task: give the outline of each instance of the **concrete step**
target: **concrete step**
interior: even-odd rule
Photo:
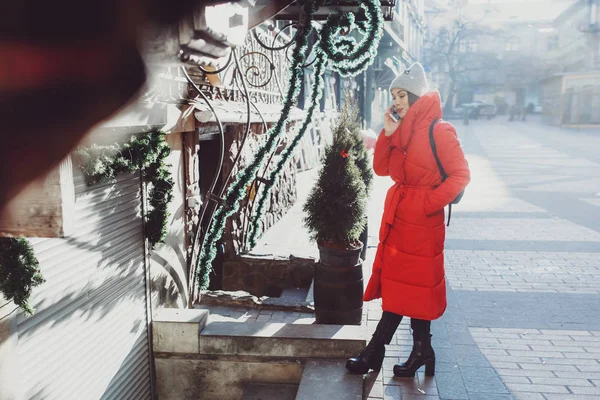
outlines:
[[[164,308],[157,313],[152,322],[153,334],[153,351],[156,353],[198,353],[198,338],[199,332],[203,330],[207,323],[209,314],[208,310],[192,309],[178,309]]]
[[[294,301],[300,303],[305,302],[309,288],[306,287],[302,288],[284,288],[280,296],[281,299],[285,299],[289,301]]]
[[[265,358],[276,358],[281,357],[296,360],[312,358],[345,359],[361,351],[366,344],[366,326],[344,325],[305,324],[228,322],[215,322],[208,323],[204,329],[200,332],[198,353],[203,355],[220,356],[247,356]]]
[[[306,362],[301,380],[295,400],[362,400],[363,390],[363,375],[349,374],[345,368],[345,360],[311,360]]]
[[[250,383],[245,388],[241,400],[295,400],[298,389],[298,385],[290,384],[260,383]]]

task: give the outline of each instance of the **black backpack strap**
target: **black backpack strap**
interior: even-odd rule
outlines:
[[[430,145],[440,173],[442,181],[443,183],[447,178],[448,176],[445,171],[437,154],[437,149],[434,137],[434,128],[436,124],[439,120],[435,119],[431,123],[429,131],[429,137]],[[449,226],[451,217],[452,209],[452,204],[449,204],[449,210],[447,226]]]
[[[437,153],[437,149],[434,137],[434,128],[436,124],[439,120],[435,119],[436,120],[433,120],[430,126],[429,133],[429,137],[430,145],[440,173],[443,183],[447,178],[448,176],[445,171],[440,161]]]

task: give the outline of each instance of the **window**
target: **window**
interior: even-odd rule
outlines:
[[[467,51],[471,53],[477,52],[478,50],[478,44],[477,40],[473,39],[468,39],[467,44]]]
[[[467,38],[469,39],[464,39],[459,42],[459,52],[462,53],[474,53],[478,51],[478,43],[476,39],[472,38]]]
[[[553,36],[549,38],[548,39],[547,46],[547,50],[551,51],[553,50],[557,50],[559,47],[559,37],[557,36]]]
[[[506,42],[505,47],[505,51],[510,52],[515,52],[519,51],[520,47],[520,39],[517,37],[512,37]]]
[[[439,34],[440,38],[440,42],[441,41],[444,43],[448,43],[449,41],[449,32],[445,29],[441,29]]]

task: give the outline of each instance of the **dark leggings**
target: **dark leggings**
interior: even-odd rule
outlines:
[[[411,327],[413,331],[413,335],[417,338],[421,339],[425,339],[429,338],[431,323],[432,322],[428,320],[424,320],[413,318],[411,318]]]
[[[403,318],[403,316],[390,312],[384,311],[381,319],[378,324],[375,332],[373,335],[373,339],[377,342],[381,342],[386,344],[390,343],[397,329]],[[413,331],[413,335],[416,340],[424,340],[429,338],[431,321],[427,320],[422,320],[414,318],[411,318],[411,327]]]

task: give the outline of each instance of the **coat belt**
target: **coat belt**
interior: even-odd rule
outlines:
[[[422,190],[433,189],[433,187],[426,186],[408,185],[397,181],[388,191],[386,197],[384,209],[384,213],[380,230],[380,242],[383,242],[387,237],[391,226],[394,223],[395,213],[399,203],[405,196],[407,189],[418,189]]]

